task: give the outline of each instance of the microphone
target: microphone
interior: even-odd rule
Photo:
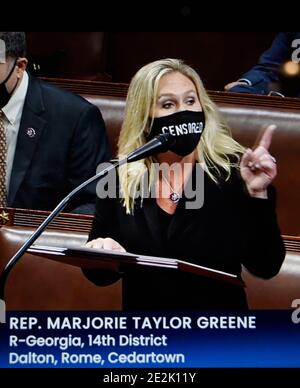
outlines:
[[[157,153],[169,151],[170,146],[171,148],[176,141],[176,138],[169,133],[164,133],[166,134],[160,134],[156,136],[151,140],[147,143],[140,147],[134,151],[128,154],[126,158],[128,163],[136,161],[152,155]]]
[[[5,284],[9,274],[12,269],[29,247],[33,244],[46,228],[51,221],[65,208],[68,203],[78,192],[91,183],[106,176],[108,172],[119,167],[124,164],[136,161],[159,152],[164,152],[168,151],[169,147],[173,145],[175,141],[175,138],[169,134],[159,134],[150,141],[121,159],[114,159],[110,161],[110,165],[97,173],[97,174],[87,180],[77,187],[64,198],[59,203],[56,207],[41,224],[37,229],[25,242],[21,247],[9,261],[6,265],[0,276],[0,307],[5,304],[4,298],[5,294]]]

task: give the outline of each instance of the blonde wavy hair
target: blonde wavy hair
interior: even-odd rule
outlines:
[[[149,125],[150,112],[154,107],[158,96],[159,82],[166,73],[179,72],[191,80],[195,86],[198,97],[205,115],[205,128],[197,148],[197,159],[212,180],[217,183],[221,175],[224,171],[227,180],[230,176],[232,166],[238,166],[240,155],[244,152],[244,148],[232,138],[230,130],[222,123],[217,107],[209,97],[198,74],[181,60],[168,58],[152,62],[141,68],[135,75],[130,83],[126,102],[125,115],[118,143],[118,156],[126,155],[147,142],[145,135],[150,130]],[[144,174],[148,172],[149,182],[149,188],[154,182],[154,171],[153,158],[149,157],[140,161],[131,163],[119,169],[120,188],[124,201],[124,205],[128,214],[133,213],[135,196],[140,187]],[[237,162],[232,163],[233,159]]]

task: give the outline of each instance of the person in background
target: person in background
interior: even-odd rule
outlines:
[[[0,123],[1,145],[0,149],[1,161],[0,206],[5,207],[25,208],[43,210],[52,210],[62,198],[81,183],[95,174],[98,164],[109,159],[110,153],[104,122],[100,110],[81,97],[36,78],[27,73],[26,41],[24,32],[0,32],[0,40],[3,54],[0,60]],[[95,185],[91,185],[85,189],[67,206],[66,211],[82,213],[93,213],[96,199]]]
[[[299,63],[300,59],[300,32],[279,32],[276,36],[270,48],[262,54],[257,65],[244,74],[236,81],[225,85],[225,90],[229,92],[261,94],[263,95],[300,96],[300,67]]]
[[[275,126],[269,126],[255,149],[245,149],[231,137],[229,130],[222,123],[216,106],[209,97],[196,71],[178,59],[163,59],[148,64],[141,68],[132,79],[129,88],[124,120],[119,140],[119,156],[126,155],[159,134],[166,133],[175,139],[167,152],[159,153],[120,168],[118,176],[119,196],[97,199],[95,218],[86,247],[147,255],[185,260],[195,264],[236,275],[240,279],[242,264],[255,275],[264,278],[270,278],[277,274],[284,259],[285,251],[276,218],[274,188],[270,185],[276,174],[276,161],[268,152]],[[202,309],[208,308],[247,309],[246,295],[243,287],[180,271],[142,267],[125,271],[121,274],[95,269],[83,269],[85,276],[97,285],[110,284],[123,277],[123,309],[130,310]],[[153,190],[154,196],[144,196],[143,179],[145,175],[149,178],[149,185]],[[188,191],[193,187],[197,206],[190,206],[192,197]],[[196,201],[196,196],[203,194],[204,201]],[[158,169],[163,165],[173,169]]]

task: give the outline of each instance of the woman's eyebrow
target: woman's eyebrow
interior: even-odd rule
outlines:
[[[173,98],[178,96],[178,94],[170,93],[164,93],[160,95],[159,94],[158,100],[160,100],[162,98]],[[183,95],[187,95],[192,93],[196,95],[196,94],[195,90],[191,90],[193,89],[189,90],[183,93]]]

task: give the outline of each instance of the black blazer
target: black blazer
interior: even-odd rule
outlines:
[[[205,266],[240,275],[242,263],[255,275],[265,278],[271,277],[278,273],[285,256],[285,251],[276,219],[275,208],[274,190],[269,190],[270,200],[252,198],[247,194],[242,180],[234,170],[230,179],[217,185],[205,173],[204,188],[204,205],[198,210],[189,210],[185,208],[186,197],[181,199],[166,233],[162,232],[162,226],[155,198],[144,199],[142,208],[137,200],[134,215],[127,215],[119,199],[106,199],[98,200],[96,208],[96,216],[89,239],[100,237],[111,237],[120,243],[127,251],[142,254],[177,258]],[[245,292],[241,287],[189,274],[178,274],[173,270],[156,270],[143,269],[123,274],[123,308],[128,309],[194,309],[229,308],[234,309],[247,308]],[[96,284],[103,285],[117,279],[109,278],[108,274],[94,270],[84,270],[85,275]]]
[[[85,180],[94,175],[98,164],[109,159],[110,155],[104,122],[98,108],[94,106],[81,97],[30,76],[28,88],[21,119],[11,177],[8,198],[8,206],[14,207],[47,210],[52,210],[63,197]],[[96,198],[95,185],[83,191],[65,210],[71,210],[77,207],[77,211],[90,213],[94,211],[94,203]]]

